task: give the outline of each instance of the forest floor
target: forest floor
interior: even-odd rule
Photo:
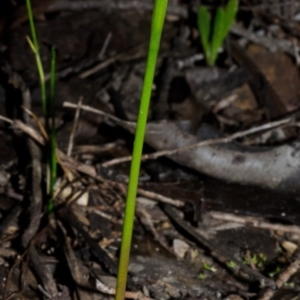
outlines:
[[[236,20],[221,50],[215,67],[206,67],[197,27],[197,13],[200,1],[170,0],[154,84],[140,177],[133,240],[126,299],[264,299],[298,299],[300,290],[300,158],[299,128],[300,88],[300,6],[298,1],[277,1],[241,0]],[[134,131],[145,68],[153,0],[113,0],[62,0],[32,1],[37,33],[45,71],[49,75],[52,46],[57,50],[56,94],[55,98],[57,138],[58,176],[55,188],[54,213],[47,214],[46,175],[47,151],[41,125],[44,121],[35,59],[26,39],[30,32],[24,1],[5,0],[0,3],[1,58],[0,86],[0,299],[114,299],[119,250]],[[202,1],[213,12],[218,6],[220,1]]]

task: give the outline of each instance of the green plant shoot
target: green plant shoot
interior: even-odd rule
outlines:
[[[236,16],[238,8],[238,0],[229,0],[225,8],[221,7],[217,9],[214,19],[213,26],[212,23],[211,16],[206,6],[200,6],[198,13],[197,19],[198,23],[198,28],[200,33],[200,37],[206,61],[209,66],[214,66],[217,58],[219,49],[227,36]]]
[[[51,212],[53,209],[53,203],[52,199],[55,181],[56,181],[56,170],[57,166],[56,155],[56,145],[55,120],[54,102],[55,88],[55,67],[56,55],[54,49],[52,49],[50,83],[50,105],[48,105],[47,100],[46,92],[45,75],[41,59],[35,27],[33,19],[32,9],[30,0],[26,0],[27,11],[30,27],[31,34],[32,40],[27,36],[28,42],[35,56],[37,69],[39,77],[41,92],[41,97],[43,112],[45,120],[45,127],[47,131],[50,140],[49,145],[49,151],[46,151],[50,154],[47,158],[48,162],[47,177],[47,193],[49,198],[48,207],[48,212]],[[49,116],[51,116],[51,124],[49,124]]]
[[[45,81],[45,77],[40,55],[38,43],[33,17],[31,5],[31,1],[30,0],[26,0],[26,2],[28,17],[29,21],[32,40],[28,37],[27,38],[29,44],[34,54],[35,54],[37,69],[39,76],[40,83],[41,93],[42,106],[44,115],[45,117],[47,114],[47,107],[46,94]]]
[[[155,0],[152,18],[150,42],[143,86],[135,136],[130,173],[127,196],[124,220],[118,273],[116,293],[115,300],[124,300],[125,295],[129,260],[135,210],[135,206],[140,167],[145,133],[153,81],[160,42],[166,11],[168,0]]]

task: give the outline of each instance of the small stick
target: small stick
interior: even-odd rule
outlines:
[[[21,130],[34,140],[40,144],[43,145],[45,145],[45,140],[43,136],[34,129],[26,124],[19,120],[15,120],[13,124],[13,127]]]
[[[273,230],[275,231],[290,232],[300,234],[300,228],[299,226],[291,225],[286,225],[274,224],[267,222],[260,218],[256,218],[247,216],[239,216],[232,214],[220,212],[212,211],[208,213],[215,219],[217,219],[226,221],[230,221],[238,223],[257,228]]]
[[[150,230],[155,240],[166,250],[173,255],[174,255],[174,253],[170,247],[167,244],[164,238],[159,235],[152,221],[152,219],[149,213],[144,209],[139,206],[137,208],[137,213],[140,218],[140,220],[145,227]]]
[[[68,145],[67,156],[71,156],[72,151],[74,142],[74,138],[76,130],[78,126],[78,124],[80,112],[81,107],[83,98],[82,95],[79,99],[75,115],[72,129]]]
[[[128,121],[121,120],[113,115],[100,110],[94,108],[87,105],[81,105],[81,109],[85,111],[91,112],[97,114],[107,117],[112,120],[116,122],[118,124],[123,124],[129,126],[131,126],[135,130],[136,124],[137,123]],[[73,108],[77,108],[78,105],[74,104],[70,102],[64,102],[63,105],[63,107]]]
[[[2,120],[8,123],[13,124],[14,121],[8,118],[1,115],[0,116],[0,120]]]
[[[270,300],[274,295],[278,288],[281,288],[290,278],[293,275],[300,269],[300,259],[297,259],[297,260],[291,263],[287,269],[280,274],[275,282],[277,287],[277,289],[268,288],[266,291],[258,300]]]
[[[155,152],[150,154],[146,154],[142,156],[142,160],[151,159],[156,159],[159,157],[167,155],[172,155],[199,147],[232,142],[233,140],[262,131],[273,129],[280,126],[287,125],[291,123],[294,117],[290,117],[277,121],[270,122],[262,125],[242,131],[238,132],[226,137],[215,139],[211,139],[202,141],[198,143],[184,147],[171,150],[164,150]],[[136,123],[133,122],[123,121],[119,119],[114,116],[88,106],[84,105],[80,107],[84,110],[105,116],[116,122],[119,125],[124,125],[124,127],[132,126],[136,127]],[[102,164],[103,168],[104,167],[110,166],[118,163],[130,161],[132,158],[131,156],[127,156],[122,158],[118,158]],[[69,102],[64,102],[63,107],[75,108],[78,106]]]
[[[112,34],[113,33],[109,32],[105,40],[102,48],[98,56],[98,59],[102,59],[103,58],[109,44],[112,36]]]
[[[221,138],[205,140],[198,143],[194,144],[184,147],[171,150],[165,150],[159,151],[152,153],[143,155],[141,160],[156,159],[162,156],[174,155],[175,154],[193,149],[199,147],[207,146],[211,145],[227,143],[231,142],[236,139],[262,131],[269,130],[273,129],[280,126],[285,125],[291,122],[291,118],[287,118],[282,120],[272,122],[246,130],[238,132],[229,136]],[[128,156],[120,158],[114,159],[102,164],[101,166],[106,167],[114,165],[119,163],[126,162],[131,160],[131,156]]]
[[[35,121],[43,137],[47,140],[49,139],[48,135],[44,127],[37,116],[31,111],[27,108],[23,106],[23,108],[27,114],[29,114]]]
[[[161,203],[170,204],[173,206],[178,207],[182,207],[184,206],[184,202],[180,200],[170,198],[157,193],[148,191],[140,188],[138,188],[138,194],[145,197],[161,202]]]
[[[105,294],[111,295],[115,295],[116,293],[116,289],[111,287],[109,287],[103,283],[98,279],[96,279],[96,289]],[[125,297],[126,299],[143,300],[154,300],[151,298],[146,296],[141,292],[136,292],[126,291],[125,293]]]
[[[110,221],[115,224],[122,224],[123,222],[112,216],[106,213],[105,213],[101,210],[96,207],[90,207],[86,206],[88,207],[84,207],[80,208],[88,212],[92,212]],[[1,247],[0,249],[1,251]]]

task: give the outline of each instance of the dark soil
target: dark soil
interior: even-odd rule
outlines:
[[[300,106],[299,47],[300,30],[298,2],[291,0],[279,1],[241,0],[236,20],[214,67],[206,67],[197,28],[196,13],[201,1],[170,0],[154,84],[137,200],[137,206],[126,299],[294,299],[299,296],[300,183],[299,110]],[[30,33],[24,1],[3,0],[0,5],[1,58],[0,83],[0,289],[0,299],[114,299],[122,225],[134,131],[145,68],[153,1],[60,0],[32,1],[42,59],[48,81],[52,46],[57,50],[56,120],[58,171],[54,200],[54,213],[47,213],[47,141],[41,129],[44,123],[35,58],[26,40]],[[219,1],[202,1],[212,12],[219,6]],[[75,117],[78,101],[82,101],[79,117]]]

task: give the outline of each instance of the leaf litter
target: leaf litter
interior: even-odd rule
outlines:
[[[290,21],[298,16],[296,3],[241,2],[237,18],[215,68],[207,68],[201,55],[195,15],[197,8],[183,1],[171,1],[153,93],[153,104],[147,134],[141,174],[127,298],[132,299],[249,299],[294,298],[300,289],[297,274],[299,270],[299,206],[298,197],[299,151],[298,138],[299,79],[297,66],[298,48],[297,21]],[[151,5],[150,1],[108,1],[106,9],[101,1],[64,1],[58,0],[35,6],[36,16],[43,14],[37,23],[38,34],[41,38],[41,50],[46,66],[50,59],[50,46],[55,45],[58,50],[57,117],[58,151],[60,178],[56,188],[56,214],[50,218],[44,211],[44,187],[45,165],[43,149],[44,137],[37,123],[20,105],[24,106],[41,119],[41,107],[33,58],[25,40],[28,27],[21,3],[16,6],[6,4],[11,20],[2,17],[2,34],[8,38],[3,41],[0,96],[0,132],[2,144],[0,159],[0,262],[2,299],[109,299],[113,296],[128,172],[136,114],[145,61]],[[209,9],[217,8],[217,3],[208,0]],[[74,108],[67,108],[62,102],[71,102]],[[73,146],[68,148],[71,134]],[[87,111],[86,105],[94,110]]]

